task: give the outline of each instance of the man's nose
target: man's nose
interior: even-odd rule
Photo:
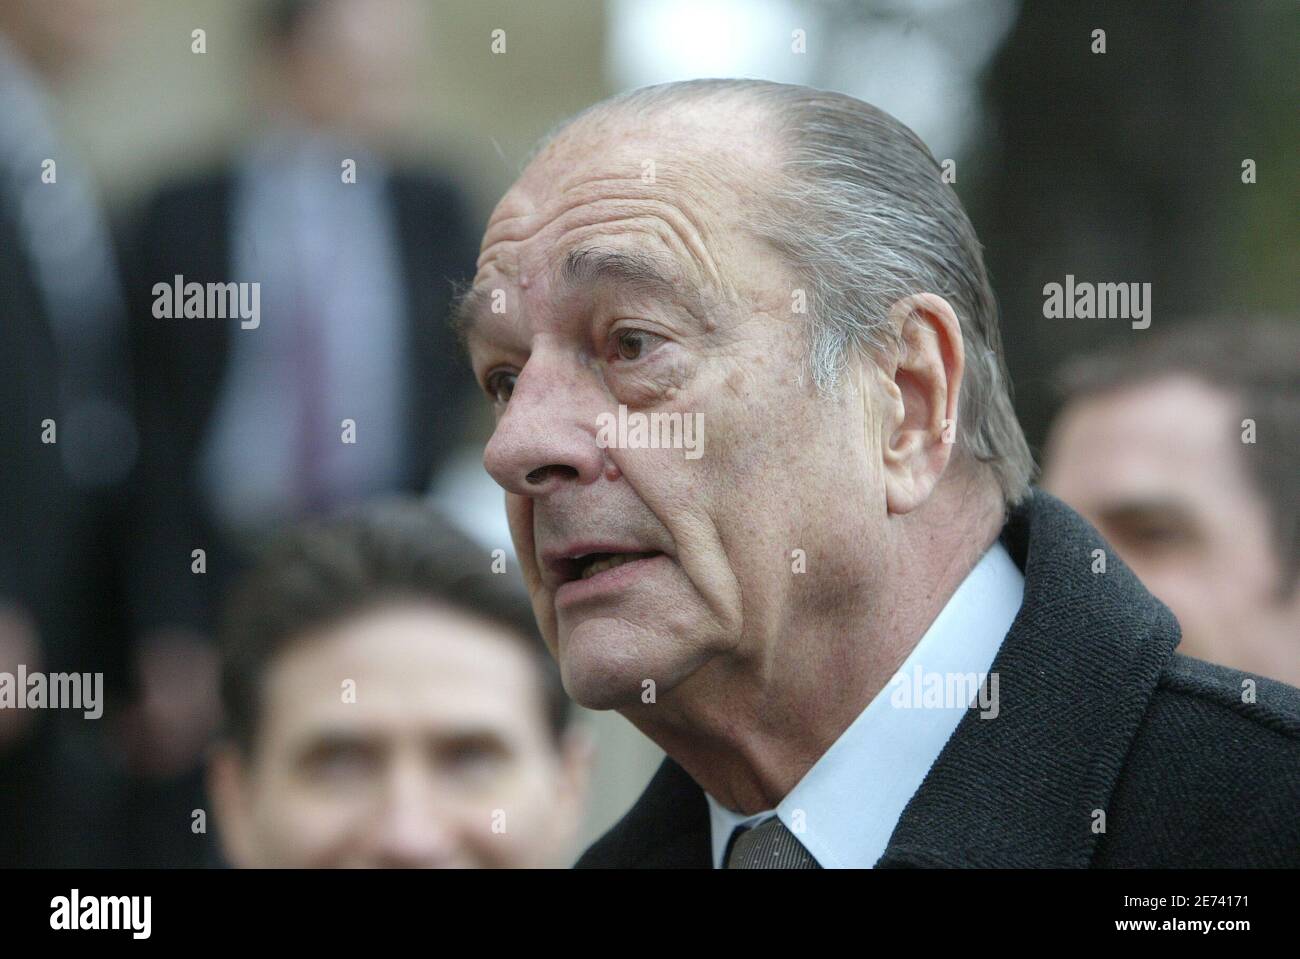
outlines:
[[[379,820],[374,824],[372,853],[375,866],[386,868],[437,868],[455,864],[458,857],[458,842],[454,818],[445,806],[445,801],[417,769],[400,770],[390,778],[383,802],[376,811]]]
[[[569,482],[588,483],[598,479],[604,467],[604,453],[596,443],[597,385],[585,382],[582,369],[566,369],[555,359],[534,354],[517,378],[513,393],[485,449],[484,464],[489,473],[505,490],[522,496],[544,497]]]

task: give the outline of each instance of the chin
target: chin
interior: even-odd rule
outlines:
[[[564,687],[569,696],[581,706],[595,710],[620,709],[643,705],[647,679],[653,681],[655,701],[660,701],[666,693],[697,668],[707,657],[672,632],[644,627],[629,620],[593,617],[582,621],[571,629],[562,629],[559,639],[559,664]]]
[[[645,668],[621,661],[617,656],[602,655],[599,651],[583,651],[579,653],[562,654],[560,661],[561,678],[566,692],[579,706],[594,710],[610,710],[622,708],[639,703],[643,688],[642,683],[647,677]]]

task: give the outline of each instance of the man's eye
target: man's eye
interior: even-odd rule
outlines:
[[[493,400],[501,405],[508,402],[512,394],[518,374],[506,371],[498,371],[489,375],[486,382],[486,389]]]
[[[1167,549],[1181,544],[1186,538],[1183,530],[1173,526],[1150,525],[1134,526],[1126,531],[1126,538],[1133,543],[1151,549]]]
[[[630,361],[637,360],[653,350],[658,342],[662,342],[664,338],[642,330],[634,329],[626,329],[616,332],[614,345],[616,354],[619,359]]]
[[[359,746],[338,746],[323,748],[315,751],[306,758],[305,766],[310,776],[315,779],[336,781],[348,779],[359,779],[373,774],[378,765],[378,758],[370,751]]]

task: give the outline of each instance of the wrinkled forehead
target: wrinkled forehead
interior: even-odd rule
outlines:
[[[722,283],[719,240],[744,219],[744,209],[762,192],[760,184],[771,172],[772,150],[756,133],[753,119],[746,124],[710,105],[687,104],[660,108],[650,117],[618,110],[578,119],[541,148],[495,209],[483,239],[479,264],[480,277],[486,266],[512,282],[560,259],[556,242],[574,244],[586,233],[643,233],[650,246],[660,245],[684,258],[684,266],[706,281]]]

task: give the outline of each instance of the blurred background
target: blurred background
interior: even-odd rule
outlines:
[[[443,324],[452,280],[471,278],[481,230],[536,139],[562,120],[607,95],[653,82],[712,76],[751,76],[832,88],[872,102],[907,122],[955,172],[955,185],[986,248],[1019,415],[1038,454],[1057,408],[1054,372],[1071,357],[1138,337],[1124,319],[1045,320],[1042,288],[1071,274],[1082,280],[1151,283],[1154,327],[1174,327],[1190,316],[1296,316],[1299,7],[1291,0],[1233,3],[1021,3],[1014,0],[549,0],[545,2],[354,0],[304,4],[243,0],[5,0],[0,6],[0,269],[4,360],[5,565],[0,568],[0,669],[17,662],[105,672],[111,702],[103,726],[7,716],[0,732],[0,863],[206,865],[212,852],[189,831],[190,811],[204,804],[200,761],[217,722],[213,628],[222,593],[269,530],[342,503],[396,490],[429,495],[450,519],[487,548],[511,549],[499,492],[480,467],[490,419]],[[617,714],[583,714],[596,742],[590,797],[576,852],[616,821],[640,793],[662,755]],[[288,318],[256,341],[156,319],[152,284],[178,274],[199,282],[261,278],[263,316]],[[363,471],[291,441],[303,419],[269,402],[287,390],[320,423],[363,408],[373,444]],[[338,184],[340,155],[355,160],[358,190],[304,191],[315,170]],[[58,459],[31,424],[59,420]],[[364,309],[371,322],[365,340],[350,339],[347,318]],[[57,158],[58,202],[41,180],[44,159]]]

